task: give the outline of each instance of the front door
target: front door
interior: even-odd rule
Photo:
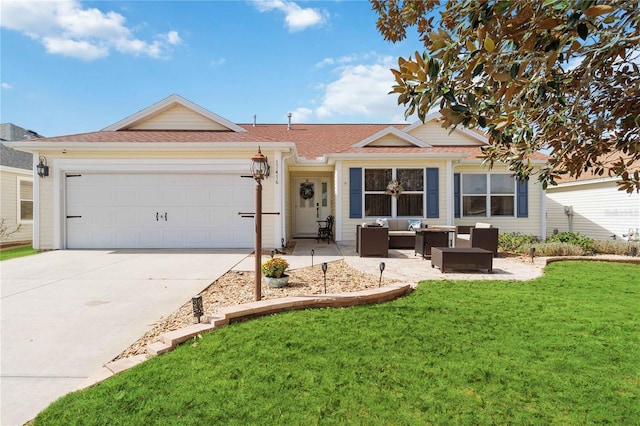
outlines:
[[[325,220],[330,213],[329,186],[329,178],[297,178],[294,182],[296,191],[294,195],[295,203],[295,235],[316,235],[318,230],[318,220]]]

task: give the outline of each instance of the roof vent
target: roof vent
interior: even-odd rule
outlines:
[[[288,124],[287,129],[290,130],[291,130],[291,123],[292,113],[289,112],[287,116],[288,118]]]
[[[255,113],[253,116],[253,127],[256,127],[257,116]]]

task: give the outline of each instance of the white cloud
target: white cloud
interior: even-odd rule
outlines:
[[[177,31],[170,31],[165,34],[158,34],[153,41],[146,41],[136,38],[131,30],[126,25],[126,18],[118,13],[111,11],[105,13],[95,8],[85,8],[78,0],[54,1],[3,0],[1,27],[18,31],[41,43],[49,53],[67,56],[85,60],[92,60],[107,56],[113,48],[122,53],[160,58],[165,57],[170,47],[180,45],[182,41]]]
[[[301,108],[298,108],[292,112],[292,122],[297,123],[308,123],[313,116],[313,112],[311,109],[303,107],[299,107]]]
[[[340,73],[336,80],[326,85],[321,104],[315,111],[316,116],[321,119],[326,119],[336,116],[355,116],[382,119],[389,122],[404,122],[403,109],[397,105],[397,97],[388,94],[394,82],[393,76],[389,70],[395,65],[392,57],[384,57],[372,64],[356,64],[344,66],[338,69]]]
[[[358,54],[357,56],[356,54],[342,56],[338,58],[326,58],[319,62],[314,66],[317,68],[321,68],[325,66],[330,66],[336,64],[347,64],[359,61],[366,61],[376,57],[375,53]]]
[[[2,82],[0,86],[2,90],[9,90],[13,89],[13,85],[9,84],[11,83]]]
[[[260,12],[269,12],[275,10],[285,13],[285,23],[288,29],[293,32],[303,30],[309,27],[320,25],[326,22],[328,18],[328,13],[322,9],[308,8],[303,8],[293,1],[279,0],[253,0],[253,3]]]
[[[216,58],[211,60],[209,64],[210,66],[210,67],[214,68],[220,66],[222,66],[226,61],[226,59],[222,57],[220,58]]]

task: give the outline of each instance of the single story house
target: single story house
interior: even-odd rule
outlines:
[[[50,171],[48,176],[34,181],[34,246],[41,249],[128,248],[253,248],[254,222],[240,213],[254,212],[255,182],[249,176],[250,158],[259,150],[269,158],[270,177],[263,181],[263,211],[271,214],[263,216],[263,247],[278,248],[292,237],[316,235],[319,221],[334,215],[336,241],[355,241],[357,224],[383,218],[422,218],[430,225],[470,225],[479,221],[490,223],[502,232],[518,232],[545,236],[545,191],[533,181],[518,182],[503,165],[488,170],[477,157],[487,141],[482,133],[462,128],[451,132],[441,127],[436,113],[429,116],[424,124],[290,124],[233,123],[175,94],[97,132],[12,143],[13,147],[46,157]],[[389,195],[386,187],[396,180],[403,189],[400,195]],[[547,158],[542,154],[534,156],[534,165],[542,166]]]
[[[32,238],[33,230],[33,162],[31,153],[16,150],[8,146],[3,142],[38,138],[43,137],[36,133],[10,123],[2,123],[0,127],[0,163],[0,218],[7,233],[6,237],[0,243],[5,244],[29,244]]]
[[[548,187],[546,193],[547,215],[547,234],[558,232],[576,232],[594,239],[603,240],[609,239],[640,240],[640,194],[636,192],[630,193],[619,191],[616,182],[620,179],[616,177],[603,177],[597,176],[592,173],[584,173],[578,179],[568,178],[559,181],[558,185]],[[635,164],[634,167],[640,167],[640,164]]]

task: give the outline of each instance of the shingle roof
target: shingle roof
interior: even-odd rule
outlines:
[[[16,150],[11,148],[4,145],[4,143],[0,143],[0,165],[10,167],[18,168],[28,170],[32,170],[33,164],[32,158],[32,154],[25,152]]]
[[[248,132],[187,130],[131,130],[105,131],[39,139],[38,142],[89,143],[97,142],[108,143],[195,143],[203,142],[216,143],[249,142],[268,144],[270,142],[290,142],[295,144],[299,157],[314,159],[328,155],[338,156],[342,154],[405,154],[409,155],[420,154],[461,154],[470,159],[480,155],[480,146],[437,146],[431,147],[397,146],[376,146],[354,147],[353,145],[374,134],[389,127],[404,129],[406,124],[293,124],[290,129],[284,124],[240,124]],[[546,160],[546,156],[537,153],[532,159]]]

